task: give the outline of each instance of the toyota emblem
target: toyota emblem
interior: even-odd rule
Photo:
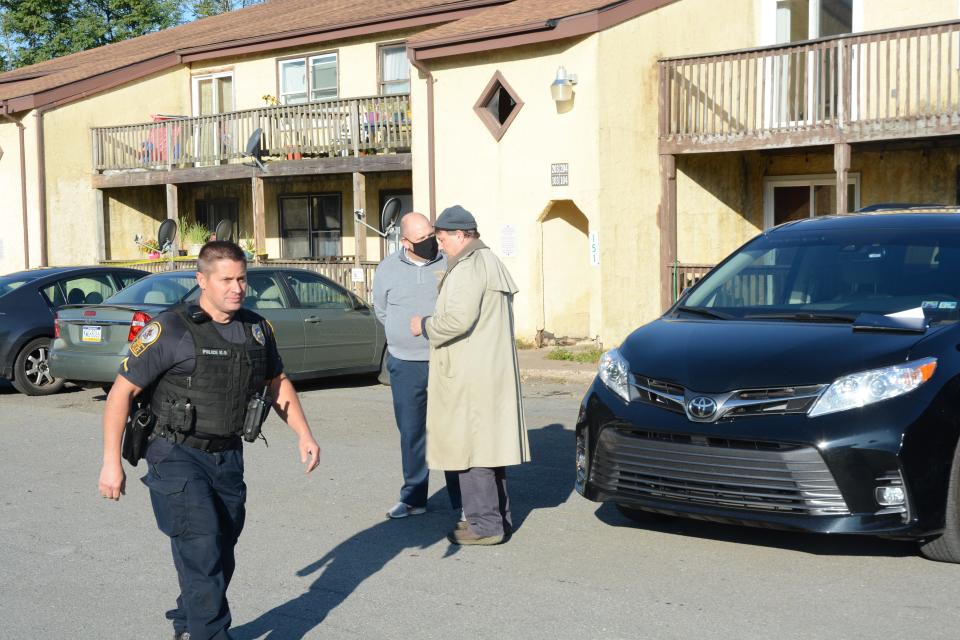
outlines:
[[[709,419],[717,412],[717,402],[711,398],[704,396],[699,396],[692,399],[688,405],[688,410],[691,415],[698,419]]]

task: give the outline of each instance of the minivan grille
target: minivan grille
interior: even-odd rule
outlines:
[[[652,499],[745,510],[819,516],[848,515],[849,510],[829,470],[816,448],[789,444],[748,440],[735,440],[694,435],[682,435],[609,427],[600,433],[590,471],[590,481],[599,488],[616,496]]]
[[[719,407],[716,417],[712,421],[741,417],[767,415],[806,414],[823,390],[825,385],[800,386],[739,390],[723,394],[710,396],[717,401]],[[632,384],[634,391],[633,398],[673,412],[685,414],[685,399],[689,400],[693,393],[679,385],[639,375],[634,375]]]

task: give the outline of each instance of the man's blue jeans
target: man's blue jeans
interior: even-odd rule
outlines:
[[[427,389],[429,365],[427,361],[410,361],[398,359],[388,353],[387,367],[389,371],[395,416],[400,435],[401,451],[404,482],[400,495],[400,501],[414,507],[425,507],[427,503],[429,472],[426,462],[426,429]],[[462,508],[458,474],[454,472],[445,472],[447,487],[452,509],[458,510]]]

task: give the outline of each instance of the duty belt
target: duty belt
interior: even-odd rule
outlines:
[[[170,431],[165,431],[160,434],[172,442],[210,453],[216,453],[241,447],[242,445],[240,437],[236,435],[221,437],[198,437],[193,435],[177,433]]]

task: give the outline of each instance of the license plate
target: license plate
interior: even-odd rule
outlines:
[[[82,336],[81,338],[82,342],[102,342],[102,326],[86,326],[86,325],[82,327]]]

